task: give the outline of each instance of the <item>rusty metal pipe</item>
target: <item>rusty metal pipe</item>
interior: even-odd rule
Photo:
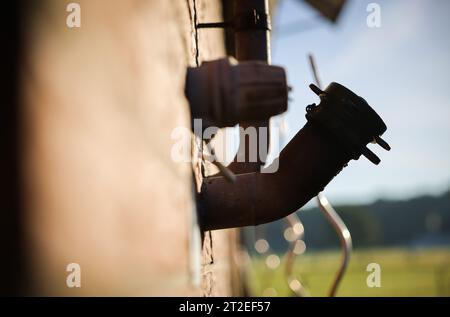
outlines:
[[[239,61],[259,60],[270,64],[271,60],[270,51],[270,21],[268,0],[233,0],[234,30],[235,57]],[[251,162],[249,158],[249,143],[241,129],[240,134],[240,143],[238,152],[246,153],[246,158],[244,162],[238,162],[237,155],[229,167],[231,171],[238,174],[252,172],[259,172],[261,167],[265,162],[267,156],[267,152],[261,154],[256,162]],[[263,120],[259,121],[251,121],[240,124],[245,130],[247,127],[264,128],[269,127],[269,120]],[[269,149],[269,143],[270,137],[268,134],[266,149]],[[259,147],[256,153],[260,153]]]
[[[284,217],[296,211],[323,189],[346,164],[352,158],[338,146],[336,141],[319,128],[308,122],[282,151],[278,159],[279,167],[278,171],[274,173],[250,173],[237,175],[234,183],[230,183],[222,176],[209,178],[205,181],[203,190],[199,197],[199,208],[202,230],[209,230],[256,225],[271,222]]]
[[[263,224],[282,218],[296,211],[320,192],[347,164],[352,159],[356,160],[363,155],[377,165],[381,160],[365,146],[377,138],[387,130],[383,121],[365,100],[340,84],[332,83],[323,91],[311,84],[311,89],[322,99],[319,105],[311,104],[306,109],[307,123],[282,151],[277,159],[260,173],[248,173],[237,175],[234,183],[230,183],[222,176],[212,177],[205,179],[201,193],[198,197],[198,204],[202,229],[210,230]]]

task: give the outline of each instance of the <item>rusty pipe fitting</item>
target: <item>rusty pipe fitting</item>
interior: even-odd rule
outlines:
[[[271,43],[270,30],[271,28],[269,4],[269,0],[233,0],[234,30],[234,37],[235,57],[239,62],[256,60],[271,64]],[[262,149],[259,145],[261,140],[257,140],[258,147],[256,152],[260,153],[256,162],[252,162],[248,153],[249,143],[241,128],[239,137],[240,143],[238,153],[246,153],[244,162],[239,162],[237,155],[229,167],[230,170],[237,174],[259,171],[261,167],[265,164],[270,144],[270,135],[265,141],[265,145]],[[250,120],[239,125],[244,128],[253,127],[257,129],[270,127],[269,120]],[[267,129],[269,134],[271,129]],[[264,147],[266,150],[262,151]]]
[[[205,119],[207,125],[213,125],[217,127],[233,126],[239,123],[254,120],[267,120],[271,117],[287,110],[288,90],[285,70],[281,67],[273,66],[258,61],[244,62],[238,63],[234,58],[224,58],[217,60],[205,62],[199,67],[188,68],[186,83],[186,95],[189,101],[192,118],[200,118]]]
[[[296,211],[322,190],[347,164],[352,159],[358,159],[365,151],[367,143],[382,134],[387,129],[383,121],[364,100],[339,84],[333,83],[324,91],[320,91],[321,103],[317,106],[308,106],[307,123],[281,152],[279,158],[272,164],[278,164],[278,170],[273,173],[250,173],[237,175],[234,183],[230,183],[221,176],[207,178],[204,183],[202,193],[198,196],[199,218],[203,230],[210,230],[263,224],[282,218]],[[312,115],[311,111],[315,111],[318,115]],[[274,170],[270,165],[267,170]],[[313,90],[319,93],[314,85]]]
[[[338,141],[344,147],[352,154],[352,158],[356,160],[362,155],[378,166],[380,159],[371,151],[365,146],[369,143],[376,143],[389,152],[390,147],[381,137],[387,128],[384,122],[379,116],[368,104],[363,98],[355,94],[350,90],[340,84],[333,82],[323,91],[318,87],[313,84],[310,85],[311,90],[319,96],[321,101],[319,107],[314,104],[310,105],[306,108],[307,113],[306,116],[307,120],[313,122],[336,137]]]
[[[211,177],[205,180],[199,199],[199,209],[201,225],[204,230],[210,230],[263,224],[282,218],[297,210],[323,189],[351,158],[342,151],[335,141],[319,128],[313,124],[308,122],[282,151],[279,157],[279,167],[276,173],[249,173],[236,175],[235,183],[230,183],[223,177]]]

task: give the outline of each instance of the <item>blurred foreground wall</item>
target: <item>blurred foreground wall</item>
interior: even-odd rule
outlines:
[[[96,0],[76,1],[81,7],[81,28],[70,28],[66,25],[68,0],[31,1],[27,8],[24,59],[21,64],[22,156],[24,207],[24,228],[27,248],[24,253],[30,279],[25,286],[31,295],[238,295],[239,283],[233,262],[237,248],[236,231],[226,230],[203,234],[203,245],[189,239],[193,230],[192,220],[195,210],[193,193],[201,183],[200,162],[182,163],[172,161],[172,131],[178,127],[190,128],[189,108],[184,95],[185,67],[225,55],[223,35],[221,30],[196,31],[194,21],[220,21],[222,12],[220,0],[140,0],[118,1]],[[68,288],[66,284],[68,263],[78,263],[81,268],[81,287]],[[199,157],[198,150],[192,137],[193,158]],[[195,264],[200,256],[200,265]]]

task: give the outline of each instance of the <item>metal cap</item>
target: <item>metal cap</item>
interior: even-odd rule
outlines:
[[[380,164],[380,159],[365,146],[369,143],[376,143],[386,150],[390,150],[389,144],[382,139],[381,135],[386,131],[387,127],[381,118],[369,105],[364,99],[342,85],[333,82],[323,91],[312,83],[310,86],[311,90],[319,96],[321,101],[318,107],[314,104],[307,107],[307,111],[306,116],[307,120],[315,123],[335,136],[348,151],[352,158],[356,160],[362,154],[374,164]]]

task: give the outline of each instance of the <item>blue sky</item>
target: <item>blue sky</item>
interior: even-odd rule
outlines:
[[[349,0],[336,26],[316,17],[315,11],[301,1],[291,0],[282,0],[274,19],[275,28],[272,40],[272,63],[287,68],[289,85],[294,88],[285,121],[287,126],[287,142],[305,123],[305,105],[318,101],[316,96],[308,89],[308,84],[313,82],[307,58],[309,51],[315,55],[323,85],[335,81],[341,83],[366,99],[381,116],[389,127],[383,138],[393,146],[391,152],[382,151],[377,145],[370,147],[383,160],[378,167],[363,158],[353,162],[327,187],[325,192],[332,202],[367,202],[382,198],[406,198],[419,194],[438,194],[450,187],[450,34],[450,0],[402,0],[376,1],[381,7],[381,28],[370,28],[366,26],[367,4],[375,1]],[[287,35],[285,26],[302,20],[315,28]]]

